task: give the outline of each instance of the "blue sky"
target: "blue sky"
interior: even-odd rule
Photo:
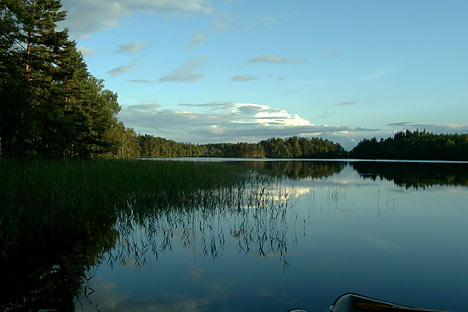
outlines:
[[[304,136],[318,136],[334,140],[351,149],[362,137],[387,137],[397,131],[416,128],[438,133],[468,133],[468,7],[468,0],[434,0],[293,0],[289,1],[205,0],[63,0],[63,7],[68,10],[68,18],[64,25],[69,28],[71,37],[76,40],[92,74],[105,80],[105,86],[118,94],[122,109],[118,116],[126,126],[134,128],[139,133],[146,133],[183,142],[255,142],[269,137]]]

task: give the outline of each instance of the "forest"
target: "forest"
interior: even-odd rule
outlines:
[[[365,139],[359,142],[349,153],[351,158],[366,159],[397,159],[420,160],[453,160],[464,161],[468,160],[468,134],[435,134],[420,130],[412,131],[408,130],[404,132],[398,132],[392,137],[378,141],[375,137],[371,139]]]
[[[272,138],[255,143],[228,143],[206,144],[194,145],[196,144],[179,143],[161,138],[148,135],[137,136],[136,140],[140,149],[139,152],[140,157],[146,158],[157,157],[231,157],[254,158],[341,158],[346,157],[347,153],[342,146],[336,143],[318,138],[291,137],[283,139],[281,138]]]
[[[147,134],[138,134],[131,128],[127,127],[116,117],[120,110],[116,93],[104,88],[104,81],[93,76],[88,70],[85,62],[74,41],[69,39],[68,30],[57,30],[57,23],[66,19],[66,12],[62,10],[60,0],[43,0],[31,1],[5,0],[0,3],[0,158],[46,158],[51,159],[191,157],[302,158],[354,158],[468,160],[468,134],[441,135],[417,131],[398,132],[392,139],[364,139],[349,153],[341,145],[325,139],[300,137],[272,138],[255,143],[225,143],[201,144],[181,143]]]

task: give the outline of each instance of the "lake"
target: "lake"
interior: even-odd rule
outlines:
[[[464,312],[468,303],[468,163],[449,163],[326,161],[228,161],[230,170],[237,167],[247,178],[243,180],[202,190],[191,190],[199,195],[195,201],[174,202],[169,209],[138,210],[138,200],[127,200],[128,212],[117,212],[105,235],[96,234],[92,242],[86,240],[75,251],[74,260],[98,248],[99,257],[82,265],[86,278],[80,279],[81,291],[73,299],[75,310],[96,311],[284,311],[293,308],[301,308],[310,311],[327,311],[335,298],[344,293],[353,292],[413,307]]]

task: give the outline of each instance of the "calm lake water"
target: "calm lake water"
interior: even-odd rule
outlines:
[[[168,211],[140,220],[125,219],[115,226],[119,233],[113,252],[103,254],[102,263],[92,268],[87,285],[89,295],[76,303],[77,310],[126,311],[284,311],[298,306],[308,311],[326,311],[336,297],[343,293],[354,292],[410,306],[463,312],[468,305],[468,164],[378,163],[368,162],[236,162],[240,166],[250,166],[257,179],[250,185],[231,190],[224,195],[237,200],[235,205],[219,203],[208,207],[198,206],[191,209]]]

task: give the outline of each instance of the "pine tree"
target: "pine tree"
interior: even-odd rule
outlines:
[[[10,157],[21,157],[36,156],[60,158],[69,157],[92,157],[109,152],[114,144],[121,142],[113,137],[118,123],[116,116],[120,108],[117,102],[117,94],[104,89],[103,81],[90,75],[82,56],[77,50],[75,42],[69,40],[67,30],[57,32],[56,24],[65,19],[65,12],[61,10],[60,0],[5,0],[0,5],[0,50],[1,56],[0,71],[0,145],[3,156]]]
[[[0,42],[2,59],[7,60],[2,64],[1,87],[1,118],[2,124],[0,132],[2,143],[2,154],[13,157],[40,154],[54,154],[57,147],[53,143],[59,133],[57,130],[63,121],[60,109],[61,102],[54,101],[59,91],[57,87],[57,74],[60,70],[57,65],[60,53],[67,41],[67,31],[55,31],[56,23],[65,19],[65,12],[60,11],[60,1],[54,0],[19,1],[5,0],[0,8],[0,13],[2,32]]]

